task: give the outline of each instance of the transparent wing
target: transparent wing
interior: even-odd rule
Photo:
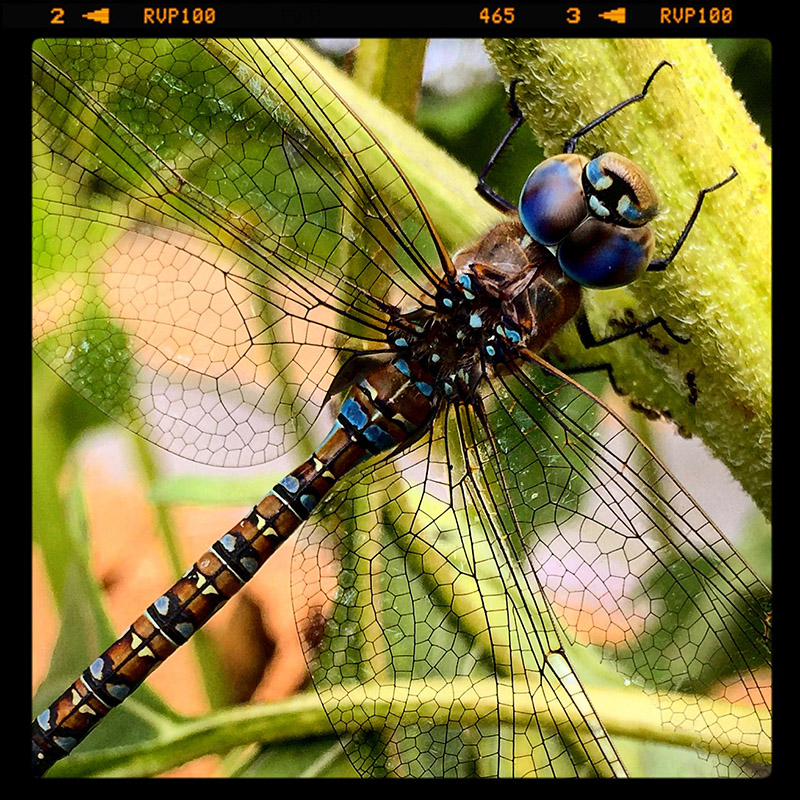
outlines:
[[[343,485],[325,507],[320,522],[304,527],[294,551],[293,588],[298,625],[316,688],[353,764],[364,774],[426,777],[507,776],[623,776],[624,770],[566,655],[542,588],[527,578],[527,564],[510,544],[520,536],[496,492],[499,465],[473,409],[452,407],[438,419],[432,432],[412,449]]]
[[[375,349],[384,339],[386,317],[375,298],[402,306],[409,298],[422,303],[449,262],[408,184],[391,159],[291,43],[283,41],[38,41],[33,54],[34,346],[38,354],[73,387],[109,415],[159,445],[199,462],[241,466],[264,462],[289,449],[317,418],[342,352]]]
[[[344,482],[323,509],[319,522],[305,526],[294,549],[293,590],[298,626],[317,690],[356,768],[366,774],[430,776],[504,775],[571,776],[625,774],[619,758],[573,667],[563,640],[596,646],[623,673],[618,690],[649,693],[661,723],[714,759],[719,774],[756,774],[769,764],[770,714],[769,593],[699,508],[634,434],[593,396],[558,376],[526,367],[485,383],[481,405],[447,408],[429,435],[410,450]]]
[[[679,729],[703,729],[709,752],[733,757],[734,761],[720,760],[720,770],[735,773],[745,761],[754,769],[766,764],[770,735],[770,593],[695,502],[632,431],[595,397],[556,372],[517,367],[486,385],[484,400],[490,430],[497,443],[501,473],[509,488],[509,506],[524,533],[521,544],[536,578],[565,631],[578,643],[598,645],[631,680],[657,695],[664,724]]]

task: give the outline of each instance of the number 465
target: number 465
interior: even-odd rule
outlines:
[[[515,9],[512,7],[498,8],[491,12],[488,7],[484,7],[480,13],[480,19],[487,24],[510,24],[514,22],[515,14]]]

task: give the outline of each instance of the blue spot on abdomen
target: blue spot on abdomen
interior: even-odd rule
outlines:
[[[395,444],[394,438],[377,424],[371,424],[363,432],[364,437],[370,444],[376,452],[382,451]]]
[[[354,398],[347,398],[344,402],[340,411],[340,415],[357,430],[362,430],[367,422],[367,416],[360,404]]]

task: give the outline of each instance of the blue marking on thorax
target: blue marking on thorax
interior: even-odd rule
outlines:
[[[467,275],[460,275],[456,281],[464,288],[463,294],[466,299],[471,300],[475,300],[475,295],[472,289],[472,285],[471,278]]]
[[[421,393],[426,397],[430,397],[433,391],[433,387],[426,382],[420,381],[415,384]]]
[[[395,366],[400,373],[409,378],[411,374],[410,368],[407,362],[403,359],[397,359],[394,363]]]
[[[483,322],[481,318],[480,314],[474,313],[470,314],[469,323],[472,328],[479,328],[482,326]]]

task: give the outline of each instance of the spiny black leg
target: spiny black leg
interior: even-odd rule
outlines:
[[[706,194],[715,191],[733,180],[738,174],[737,170],[731,166],[732,172],[728,177],[716,184],[710,187],[702,189],[698,194],[696,203],[693,211],[683,230],[669,254],[666,258],[653,260],[647,267],[647,271],[657,271],[664,270],[673,260],[685,241],[695,222],[698,216]]]
[[[665,66],[673,67],[670,63],[666,60],[659,63],[647,79],[641,92],[621,102],[595,119],[582,128],[569,139],[565,144],[563,153],[573,153],[579,139],[587,133],[608,119],[620,110],[633,103],[641,101],[646,95],[651,83],[658,72]]]
[[[614,377],[613,368],[611,364],[607,362],[603,362],[598,364],[580,366],[562,370],[566,374],[570,376],[604,371],[607,375],[610,384],[616,393],[620,395],[625,394],[618,386]]]
[[[510,139],[523,122],[523,115],[516,102],[515,95],[516,86],[519,81],[514,79],[509,86],[509,112],[512,119],[512,123],[484,167],[480,174],[476,190],[484,199],[500,211],[509,212],[516,212],[516,206],[489,187],[485,180],[488,173],[494,165]]]
[[[646,322],[636,324],[621,332],[598,339],[591,330],[585,313],[582,309],[575,318],[575,322],[578,334],[582,344],[587,349],[598,347],[627,337],[632,335],[641,333],[656,325],[660,325],[665,332],[675,341],[680,344],[686,344],[691,340],[673,332],[666,321],[662,317],[657,316]]]

